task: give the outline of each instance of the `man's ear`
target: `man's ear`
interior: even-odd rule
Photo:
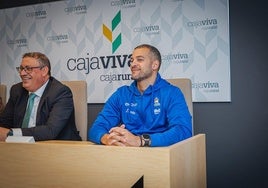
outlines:
[[[49,70],[47,66],[46,66],[42,68],[42,75],[44,76],[48,75],[48,72]]]
[[[155,60],[156,61],[153,61],[152,69],[155,71],[156,70],[158,70],[159,66],[159,61]]]

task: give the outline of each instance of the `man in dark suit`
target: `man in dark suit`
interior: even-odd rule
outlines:
[[[81,140],[75,124],[74,110],[73,97],[70,89],[51,76],[51,68],[49,59],[44,54],[37,52],[23,54],[21,65],[17,69],[20,75],[22,82],[16,84],[11,87],[10,93],[10,97],[3,112],[0,115],[0,141],[4,141],[9,136],[33,136],[36,141],[47,140]],[[29,103],[28,97],[34,93],[33,108],[27,121],[25,121]]]

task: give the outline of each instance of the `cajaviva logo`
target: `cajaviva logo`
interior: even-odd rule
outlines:
[[[120,46],[122,42],[121,33],[119,33],[119,34],[114,40],[113,33],[113,32],[117,27],[120,24],[121,20],[121,11],[119,11],[112,20],[111,25],[112,28],[111,29],[104,24],[103,25],[103,34],[112,44],[112,53],[114,53],[118,48]]]
[[[23,47],[28,46],[28,40],[25,38],[17,38],[19,39],[10,40],[12,39],[8,40],[7,39],[7,44],[10,45],[17,45],[17,47]]]

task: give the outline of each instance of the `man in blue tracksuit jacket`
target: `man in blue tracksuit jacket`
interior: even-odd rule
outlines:
[[[154,47],[146,43],[135,48],[132,55],[130,68],[131,68],[133,83],[129,86],[121,86],[108,100],[89,131],[88,138],[93,142],[106,145],[129,146],[167,146],[188,138],[192,136],[192,118],[190,114],[183,95],[180,89],[172,85],[162,78],[158,72],[161,64],[161,56],[159,51]]]

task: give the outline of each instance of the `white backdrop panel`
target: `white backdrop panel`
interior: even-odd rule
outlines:
[[[165,78],[191,78],[193,85],[193,102],[227,102],[231,101],[230,92],[230,55],[228,5],[228,0],[104,0],[74,0],[70,1],[62,1],[0,10],[0,34],[1,60],[0,81],[10,87],[21,80],[14,67],[19,66],[23,53],[31,51],[39,51],[46,54],[50,58],[52,67],[52,75],[60,80],[86,80],[88,84],[88,103],[103,103],[120,85],[129,84],[133,81],[129,77],[130,72],[128,62],[134,47],[145,42],[157,47],[162,55],[161,75]]]

